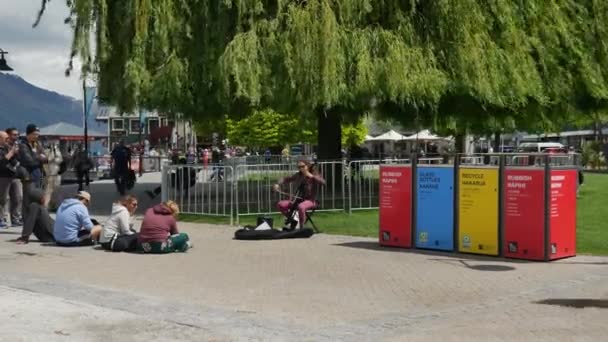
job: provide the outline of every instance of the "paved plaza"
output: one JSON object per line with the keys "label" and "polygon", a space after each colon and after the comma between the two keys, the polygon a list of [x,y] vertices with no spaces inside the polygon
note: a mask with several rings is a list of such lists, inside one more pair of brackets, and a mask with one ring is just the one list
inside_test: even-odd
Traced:
{"label": "paved plaza", "polygon": [[521,262],[474,256],[380,248],[374,239],[358,238],[319,234],[303,240],[261,241],[233,241],[234,227],[181,223],[181,229],[190,235],[196,247],[185,254],[145,255],[105,252],[94,247],[62,248],[36,243],[21,247],[11,242],[20,232],[14,228],[0,231],[0,319],[1,341],[325,341],[521,341],[602,341],[608,334],[608,258],[584,256],[549,263]]}

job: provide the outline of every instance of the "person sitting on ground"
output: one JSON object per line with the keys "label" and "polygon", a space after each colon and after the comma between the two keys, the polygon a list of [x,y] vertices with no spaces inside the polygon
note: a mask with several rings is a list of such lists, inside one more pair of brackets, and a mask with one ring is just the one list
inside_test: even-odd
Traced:
{"label": "person sitting on ground", "polygon": [[57,245],[66,247],[81,246],[89,246],[94,245],[99,238],[101,230],[101,226],[95,221],[90,218],[87,207],[89,206],[91,199],[91,195],[85,191],[79,191],[75,197],[64,200],[57,211],[54,227],[54,237]]}
{"label": "person sitting on ground", "polygon": [[101,245],[104,249],[117,252],[126,251],[135,251],[137,240],[137,232],[132,227],[130,220],[134,214],[138,204],[137,198],[131,195],[128,195],[113,203],[111,215],[103,225],[99,241]]}
{"label": "person sitting on ground", "polygon": [[145,214],[140,230],[137,246],[138,251],[144,253],[154,253],[158,254],[176,252],[184,252],[192,247],[191,243],[187,234],[178,232],[176,217],[179,215],[179,209],[176,203],[172,201],[167,201],[148,209]]}
{"label": "person sitting on ground", "polygon": [[29,203],[28,214],[25,219],[21,235],[16,242],[18,244],[28,244],[30,236],[33,233],[39,242],[54,242],[53,231],[54,220],[50,216],[47,208],[49,202],[50,196],[40,189],[34,188],[29,189]]}
{"label": "person sitting on ground", "polygon": [[[298,163],[298,172],[291,176],[281,179],[278,184],[273,185],[273,189],[278,192],[280,191],[280,186],[286,184],[295,183],[298,190],[297,198],[293,202],[289,200],[283,200],[278,202],[277,206],[280,212],[290,220],[290,211],[294,205],[297,206],[300,228],[302,228],[306,220],[306,211],[316,208],[317,204],[315,199],[316,195],[316,188],[318,184],[325,185],[325,181],[322,176],[316,173],[311,163],[306,160],[300,160]],[[294,229],[295,225],[293,221],[290,221],[290,229]]]}

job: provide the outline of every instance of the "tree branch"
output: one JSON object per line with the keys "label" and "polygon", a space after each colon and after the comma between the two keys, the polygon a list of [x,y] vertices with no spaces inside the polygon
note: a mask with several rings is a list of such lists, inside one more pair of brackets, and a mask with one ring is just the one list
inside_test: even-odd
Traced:
{"label": "tree branch", "polygon": [[37,17],[33,25],[31,26],[34,28],[36,28],[40,22],[43,15],[46,9],[47,3],[51,1],[49,0],[41,0],[41,7],[37,15]]}

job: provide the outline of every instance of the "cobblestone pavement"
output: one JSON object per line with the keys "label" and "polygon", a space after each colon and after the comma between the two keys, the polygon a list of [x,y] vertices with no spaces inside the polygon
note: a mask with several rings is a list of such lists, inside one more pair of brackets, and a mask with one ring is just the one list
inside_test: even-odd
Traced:
{"label": "cobblestone pavement", "polygon": [[35,243],[20,247],[9,241],[18,237],[18,229],[0,230],[0,341],[108,341],[228,340],[325,341],[438,341],[543,341],[602,341],[608,333],[608,258],[584,256],[548,263],[522,262],[467,255],[380,248],[375,240],[319,234],[304,240],[258,241],[238,241],[231,239],[235,228],[183,223],[180,229],[189,233],[195,245],[188,253],[157,256],[107,252],[93,248],[62,248]]}

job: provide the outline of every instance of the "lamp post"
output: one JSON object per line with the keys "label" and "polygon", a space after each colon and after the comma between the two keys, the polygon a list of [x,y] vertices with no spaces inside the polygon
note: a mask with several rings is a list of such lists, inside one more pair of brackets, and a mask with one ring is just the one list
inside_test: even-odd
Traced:
{"label": "lamp post", "polygon": [[13,69],[8,65],[6,60],[4,56],[6,54],[8,54],[8,52],[2,49],[0,49],[0,71],[13,71]]}
{"label": "lamp post", "polygon": [[139,113],[139,143],[139,147],[140,151],[139,152],[139,176],[141,177],[143,173],[143,151],[144,153],[142,138],[142,132],[145,126],[145,120],[143,111],[140,108]]}

